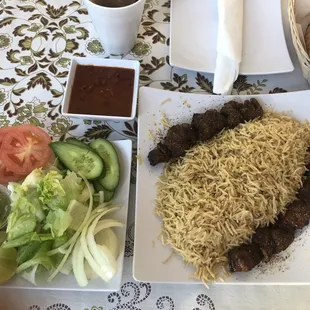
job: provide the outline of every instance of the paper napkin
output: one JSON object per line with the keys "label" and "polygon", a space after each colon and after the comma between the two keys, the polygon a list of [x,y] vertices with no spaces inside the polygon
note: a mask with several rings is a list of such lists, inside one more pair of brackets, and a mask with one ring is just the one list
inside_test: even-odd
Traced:
{"label": "paper napkin", "polygon": [[231,93],[234,81],[237,79],[239,72],[239,68],[242,58],[242,48],[243,26],[243,12],[244,0],[218,0],[218,15],[219,19],[218,24],[217,53],[216,67],[215,71],[213,92],[219,94],[227,95]]}

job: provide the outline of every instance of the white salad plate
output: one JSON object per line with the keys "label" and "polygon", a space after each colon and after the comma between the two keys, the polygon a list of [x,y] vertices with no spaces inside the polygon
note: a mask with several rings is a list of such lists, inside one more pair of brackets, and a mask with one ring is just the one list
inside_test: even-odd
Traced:
{"label": "white salad plate", "polygon": [[[217,0],[171,0],[171,22],[170,63],[174,66],[196,71],[214,73],[215,69],[217,52],[216,53],[217,41],[218,21]],[[283,73],[293,71],[294,68],[287,49],[283,27],[281,11],[281,0],[244,0],[244,6],[243,49],[242,62],[240,66],[240,74],[251,75]]]}
{"label": "white salad plate", "polygon": [[[182,258],[175,254],[166,262],[165,261],[172,253],[171,247],[167,245],[163,246],[158,237],[161,230],[161,219],[155,215],[156,182],[163,171],[164,165],[160,164],[154,167],[150,166],[147,156],[150,150],[154,148],[157,142],[151,136],[158,136],[159,130],[163,129],[162,120],[164,114],[171,125],[183,122],[190,122],[192,117],[193,113],[201,113],[208,109],[217,107],[230,100],[242,101],[254,97],[263,105],[278,111],[291,111],[292,116],[301,120],[310,119],[310,91],[305,91],[289,93],[248,96],[218,96],[172,92],[165,91],[149,88],[141,88],[139,96],[138,152],[140,164],[137,168],[137,179],[136,212],[133,275],[136,280],[150,282],[199,284],[200,282],[189,278],[194,272],[194,268],[183,263]],[[286,251],[284,251],[277,255],[273,261],[256,267],[252,271],[243,273],[233,273],[223,284],[310,284],[310,225],[303,229]]]}
{"label": "white salad plate", "polygon": [[115,197],[112,202],[118,204],[122,207],[118,211],[108,216],[111,218],[117,220],[125,224],[125,227],[121,228],[112,228],[118,237],[119,245],[119,256],[117,260],[117,272],[110,282],[105,283],[100,277],[90,280],[86,287],[79,287],[73,274],[68,275],[58,274],[53,281],[49,282],[46,281],[47,275],[43,273],[41,281],[40,274],[37,278],[37,286],[36,286],[19,276],[14,276],[12,280],[0,286],[2,287],[11,288],[34,289],[68,290],[89,291],[118,291],[121,287],[123,268],[125,245],[127,220],[131,171],[132,145],[132,140],[121,140],[112,142],[116,148],[119,157],[120,167],[120,181],[115,194]]}

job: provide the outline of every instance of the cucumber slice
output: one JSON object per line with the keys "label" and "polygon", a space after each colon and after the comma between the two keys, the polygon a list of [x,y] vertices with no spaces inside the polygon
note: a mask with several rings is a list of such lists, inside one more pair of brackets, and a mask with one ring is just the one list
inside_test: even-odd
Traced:
{"label": "cucumber slice", "polygon": [[109,191],[103,188],[103,187],[98,180],[94,180],[93,182],[92,180],[92,183],[94,187],[96,192],[98,192],[103,191],[104,193],[104,202],[108,202],[112,200],[114,197],[115,192],[113,191]]}
{"label": "cucumber slice", "polygon": [[88,148],[83,147],[65,142],[57,141],[59,142],[53,142],[49,144],[55,154],[64,165],[70,170],[75,172],[80,173],[87,179],[93,179],[97,178],[101,176],[105,168],[104,163],[101,157],[94,151]]}
{"label": "cucumber slice", "polygon": [[106,140],[102,139],[98,139],[91,142],[90,145],[101,157],[103,159],[106,170],[106,174],[104,178],[97,179],[105,190],[111,191],[111,192],[115,190],[119,182],[120,174],[120,168],[118,156],[117,152],[115,148],[112,143]]}
{"label": "cucumber slice", "polygon": [[104,191],[104,189],[101,184],[100,184],[98,180],[93,180],[92,183],[96,192]]}
{"label": "cucumber slice", "polygon": [[104,202],[107,202],[111,201],[114,197],[115,192],[113,191],[104,190]]}
{"label": "cucumber slice", "polygon": [[65,140],[67,141],[65,142],[69,142],[68,143],[76,145],[90,149],[90,147],[88,145],[81,141],[75,138],[69,138]]}
{"label": "cucumber slice", "polygon": [[[65,140],[67,141],[65,142],[79,146],[84,147],[93,151],[93,149],[87,144],[75,138],[69,138]],[[104,168],[102,174],[97,178],[103,178],[105,175],[105,170]]]}
{"label": "cucumber slice", "polygon": [[61,171],[67,170],[67,168],[62,164],[63,163],[58,160],[57,164],[57,168]]}

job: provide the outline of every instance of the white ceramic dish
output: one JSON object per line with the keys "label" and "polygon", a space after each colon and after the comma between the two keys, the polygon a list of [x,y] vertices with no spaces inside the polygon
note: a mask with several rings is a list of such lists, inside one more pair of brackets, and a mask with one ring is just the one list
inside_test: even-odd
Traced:
{"label": "white ceramic dish", "polygon": [[[170,60],[171,65],[191,70],[214,73],[215,69],[216,61],[217,29],[218,25],[217,0],[196,0],[192,1],[184,0],[171,0],[171,27]],[[243,51],[242,62],[240,68],[240,74],[251,75],[283,73],[292,71],[294,68],[287,49],[283,28],[281,10],[281,0],[246,0],[244,3],[244,18]]]}
{"label": "white ceramic dish", "polygon": [[[37,286],[35,286],[26,280],[18,276],[16,276],[10,281],[0,287],[30,289],[40,289],[63,290],[95,291],[117,291],[120,289],[122,280],[123,264],[125,247],[126,231],[126,226],[123,228],[118,228],[114,230],[118,238],[120,247],[120,253],[117,262],[117,272],[110,282],[106,283],[100,278],[92,279],[87,286],[82,288],[78,286],[78,285],[73,274],[68,275],[58,274],[52,282],[49,282],[38,279]],[[121,209],[111,215],[111,217],[124,223],[127,224],[128,203],[129,197],[129,191],[131,171],[132,144],[131,140],[113,141],[119,155],[121,172],[119,185],[116,191],[114,202],[121,205]],[[46,275],[43,275],[46,280]]]}
{"label": "white ceramic dish", "polygon": [[[162,112],[173,123],[190,122],[193,113],[200,113],[209,108],[217,106],[233,99],[241,101],[251,97],[256,97],[261,103],[280,111],[293,111],[293,116],[301,120],[306,119],[310,120],[310,91],[305,91],[272,95],[242,96],[221,96],[186,94],[164,91],[148,88],[141,88],[139,96],[139,115],[138,152],[142,162],[137,168],[137,185],[136,206],[135,239],[133,271],[136,280],[150,282],[177,283],[200,283],[188,278],[193,272],[192,266],[185,266],[180,257],[175,255],[166,263],[162,262],[172,254],[170,246],[163,246],[158,239],[161,226],[161,222],[154,212],[156,192],[156,183],[163,170],[163,165],[151,167],[148,162],[147,156],[150,150],[155,146],[155,142],[150,138],[147,128],[154,133],[162,127],[161,122]],[[259,266],[247,273],[234,273],[223,284],[310,284],[310,225],[304,229],[287,250],[281,253],[276,262]],[[282,261],[280,257],[290,256]]]}
{"label": "white ceramic dish", "polygon": [[[74,57],[71,62],[67,84],[67,85],[64,97],[64,101],[62,107],[62,114],[66,116],[85,119],[104,120],[111,120],[126,121],[134,119],[136,115],[137,100],[139,80],[139,73],[140,65],[139,61],[132,60],[118,59],[87,58],[85,57]],[[126,68],[135,70],[134,83],[134,92],[133,96],[132,105],[131,115],[128,117],[112,116],[102,115],[80,114],[69,113],[69,104],[76,68],[77,64],[84,65],[88,65],[110,67],[115,67]]]}

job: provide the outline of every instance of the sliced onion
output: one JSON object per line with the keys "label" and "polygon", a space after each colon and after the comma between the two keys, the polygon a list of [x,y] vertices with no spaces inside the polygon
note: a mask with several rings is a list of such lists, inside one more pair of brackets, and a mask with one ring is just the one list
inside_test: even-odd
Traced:
{"label": "sliced onion", "polygon": [[95,235],[102,230],[112,227],[124,227],[126,226],[122,223],[118,221],[111,219],[105,219],[98,222],[94,231],[94,235]]}
{"label": "sliced onion", "polygon": [[[97,248],[97,246],[94,240],[94,235],[88,235],[89,229],[85,226],[83,229],[80,239],[81,239],[81,245],[86,259],[91,267],[98,275],[101,278],[107,283],[116,272],[116,267],[115,270],[109,266],[104,265],[110,263],[106,260],[103,265],[100,263],[102,260],[102,255]],[[93,226],[95,227],[97,223],[103,216],[107,214],[115,211],[119,209],[118,207],[113,207],[99,214],[92,222],[91,227]],[[91,246],[89,242],[88,236],[94,241]],[[97,261],[93,256],[94,254],[99,259],[99,265]],[[87,234],[87,239],[85,238]]]}
{"label": "sliced onion", "polygon": [[115,259],[117,259],[119,254],[119,248],[118,239],[116,235],[112,229],[110,228],[106,228],[106,229],[99,231],[96,235],[96,230],[95,233],[95,240],[98,245],[105,245],[111,252]]}
{"label": "sliced onion", "polygon": [[[96,244],[94,236],[94,232],[98,222],[100,219],[100,217],[97,217],[92,223],[88,229],[87,234],[87,241],[89,249],[89,250],[95,261],[100,268],[104,275],[105,279],[103,279],[107,282],[110,281],[116,272],[117,267],[116,265],[116,261],[109,249],[104,246],[102,246],[102,251],[100,247],[98,250],[98,245]],[[107,223],[110,220],[106,220]]]}
{"label": "sliced onion", "polygon": [[83,287],[87,286],[88,282],[88,280],[85,273],[84,264],[84,254],[81,248],[80,238],[76,243],[73,251],[72,258],[72,262],[73,272],[76,279],[78,283],[81,287]]}
{"label": "sliced onion", "polygon": [[103,191],[99,191],[99,205],[103,203],[104,203],[104,192]]}
{"label": "sliced onion", "polygon": [[84,268],[87,279],[90,280],[97,278],[98,278],[98,274],[94,272],[94,271],[89,264],[87,260],[84,260]]}
{"label": "sliced onion", "polygon": [[68,259],[67,260],[64,265],[60,271],[62,274],[69,275],[71,273],[72,269],[72,255],[69,255]]}

